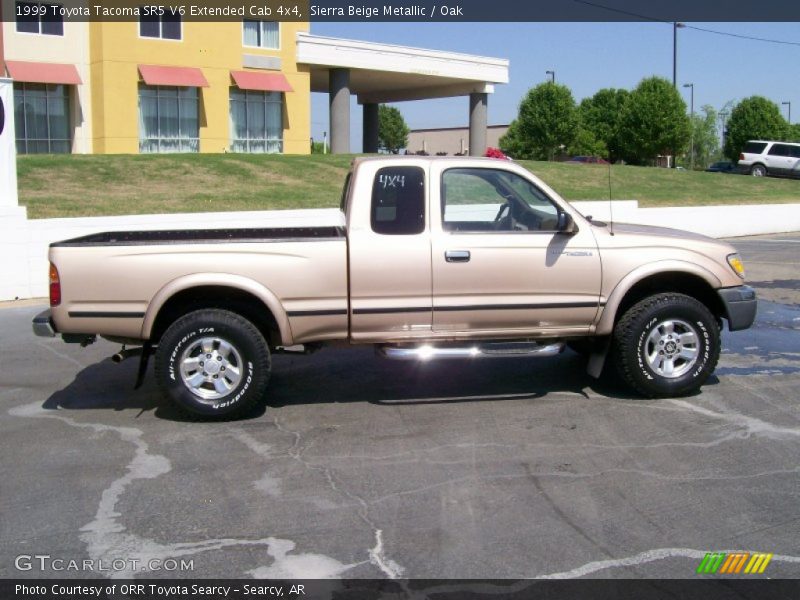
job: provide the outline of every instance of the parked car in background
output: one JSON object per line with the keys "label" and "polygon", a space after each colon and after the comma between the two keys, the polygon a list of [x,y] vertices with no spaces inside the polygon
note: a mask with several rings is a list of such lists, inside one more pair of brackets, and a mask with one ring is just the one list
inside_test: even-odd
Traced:
{"label": "parked car in background", "polygon": [[592,156],[574,156],[567,161],[567,163],[582,164],[608,164],[608,161],[600,157]]}
{"label": "parked car in background", "polygon": [[740,172],[758,177],[771,176],[800,178],[800,143],[753,140],[746,143],[739,156],[738,167]]}
{"label": "parked car in background", "polygon": [[706,170],[706,172],[725,173],[729,174],[737,172],[737,165],[730,161],[719,161],[711,164]]}

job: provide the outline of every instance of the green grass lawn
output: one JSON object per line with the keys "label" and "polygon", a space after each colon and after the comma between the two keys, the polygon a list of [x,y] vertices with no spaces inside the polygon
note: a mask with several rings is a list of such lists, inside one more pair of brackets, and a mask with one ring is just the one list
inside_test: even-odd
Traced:
{"label": "green grass lawn", "polygon": [[[338,207],[342,183],[353,156],[312,155],[304,156],[230,154],[174,154],[170,155],[33,155],[18,157],[19,203],[28,207],[30,218],[244,210]],[[800,202],[800,181],[784,180],[615,165],[611,169],[612,198],[639,200],[641,206],[675,206],[741,203],[775,203]],[[524,161],[524,165],[569,200],[608,199],[608,167],[599,165],[579,165]]]}

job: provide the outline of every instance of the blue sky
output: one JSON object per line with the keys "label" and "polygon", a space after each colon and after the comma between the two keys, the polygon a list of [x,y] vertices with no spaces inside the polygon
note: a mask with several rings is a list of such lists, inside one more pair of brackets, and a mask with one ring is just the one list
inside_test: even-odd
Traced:
{"label": "blue sky", "polygon": [[[546,79],[545,70],[555,70],[557,81],[569,86],[577,102],[604,87],[633,88],[644,76],[659,75],[672,80],[672,25],[660,23],[372,23],[312,23],[310,32],[317,34],[506,58],[510,60],[510,84],[497,86],[494,94],[489,97],[489,124],[506,124],[515,117],[520,100],[530,88]],[[687,29],[678,30],[678,84],[694,83],[695,110],[707,103],[719,109],[728,102],[759,94],[777,102],[792,101],[792,122],[800,121],[800,23],[725,23],[693,23],[689,25],[737,34],[795,42],[799,45],[784,45],[733,38]],[[468,101],[465,97],[397,103],[410,128],[465,126],[468,118]],[[328,130],[328,94],[312,94],[312,136],[321,141],[323,131]],[[361,111],[353,99],[351,115],[351,149],[361,150]],[[690,89],[680,88],[688,106]],[[781,106],[785,117],[787,107]]]}

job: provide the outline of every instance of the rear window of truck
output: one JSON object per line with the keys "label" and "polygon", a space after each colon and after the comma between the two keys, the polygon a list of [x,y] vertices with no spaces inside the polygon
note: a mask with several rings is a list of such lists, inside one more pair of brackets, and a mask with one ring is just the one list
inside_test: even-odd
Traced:
{"label": "rear window of truck", "polygon": [[399,167],[395,166],[382,168],[377,171],[373,184],[371,210],[371,227],[375,233],[387,235],[413,235],[422,233],[425,227],[425,189],[424,170],[419,167]]}

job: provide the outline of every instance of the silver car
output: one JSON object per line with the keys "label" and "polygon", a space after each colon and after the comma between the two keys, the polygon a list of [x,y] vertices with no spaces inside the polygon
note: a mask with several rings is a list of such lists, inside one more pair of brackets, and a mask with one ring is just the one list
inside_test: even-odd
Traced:
{"label": "silver car", "polygon": [[791,177],[800,178],[800,143],[754,140],[746,142],[739,156],[738,167],[741,172],[758,177],[768,176]]}

